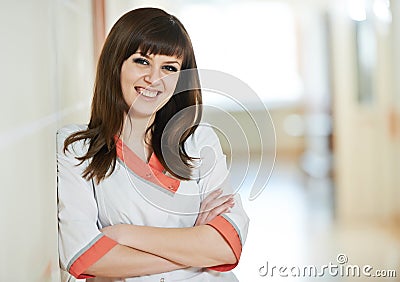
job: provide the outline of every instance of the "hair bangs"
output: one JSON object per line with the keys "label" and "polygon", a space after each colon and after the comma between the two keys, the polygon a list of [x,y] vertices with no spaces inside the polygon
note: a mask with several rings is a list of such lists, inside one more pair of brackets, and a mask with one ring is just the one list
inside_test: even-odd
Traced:
{"label": "hair bangs", "polygon": [[132,44],[132,47],[136,47],[132,53],[139,51],[144,54],[162,55],[173,56],[184,59],[190,51],[192,47],[185,30],[184,30],[175,22],[174,18],[164,19],[166,18],[154,18],[149,26],[151,26],[138,37],[134,39],[136,44]]}

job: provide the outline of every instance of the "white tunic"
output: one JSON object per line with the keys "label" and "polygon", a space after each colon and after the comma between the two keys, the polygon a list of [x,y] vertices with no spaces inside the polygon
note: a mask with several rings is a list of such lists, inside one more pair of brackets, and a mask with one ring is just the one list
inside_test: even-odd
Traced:
{"label": "white tunic", "polygon": [[[205,194],[220,187],[224,188],[224,194],[235,193],[227,181],[228,171],[225,158],[217,136],[210,126],[202,124],[186,142],[185,147],[190,157],[200,157],[202,163],[195,171],[196,180],[180,181],[164,174],[162,166],[153,153],[148,164],[143,161],[118,139],[117,144],[117,161],[115,171],[98,185],[81,177],[82,172],[89,165],[87,161],[80,165],[75,157],[85,155],[89,145],[83,141],[76,142],[69,147],[69,151],[63,152],[64,139],[73,133],[87,128],[86,126],[72,125],[60,129],[57,134],[58,202],[59,236],[59,253],[61,268],[79,278],[90,278],[83,272],[118,243],[102,234],[99,229],[103,227],[118,224],[129,224],[162,227],[190,227],[194,225],[201,202],[205,198]],[[190,268],[158,274],[115,280],[96,277],[87,281],[165,281],[238,281],[231,271],[237,264],[203,268]],[[222,214],[209,223],[224,237],[239,260],[242,247],[246,239],[249,220],[242,207],[240,196],[235,194],[235,204],[230,213]]]}

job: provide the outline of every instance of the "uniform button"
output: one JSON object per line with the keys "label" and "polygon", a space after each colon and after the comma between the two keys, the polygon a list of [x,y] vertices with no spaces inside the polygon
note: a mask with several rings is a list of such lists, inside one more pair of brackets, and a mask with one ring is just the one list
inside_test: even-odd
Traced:
{"label": "uniform button", "polygon": [[152,176],[152,173],[146,173],[146,177],[149,178],[153,177]]}
{"label": "uniform button", "polygon": [[165,282],[165,280],[166,279],[162,278],[161,277],[160,282]]}

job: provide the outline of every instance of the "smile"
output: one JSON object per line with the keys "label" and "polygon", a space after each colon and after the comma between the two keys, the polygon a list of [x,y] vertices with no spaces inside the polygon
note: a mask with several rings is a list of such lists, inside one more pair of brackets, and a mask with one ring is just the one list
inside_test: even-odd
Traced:
{"label": "smile", "polygon": [[157,95],[161,93],[161,92],[157,90],[153,90],[147,89],[140,87],[135,87],[136,91],[141,95],[142,95],[146,97],[153,98],[157,96]]}

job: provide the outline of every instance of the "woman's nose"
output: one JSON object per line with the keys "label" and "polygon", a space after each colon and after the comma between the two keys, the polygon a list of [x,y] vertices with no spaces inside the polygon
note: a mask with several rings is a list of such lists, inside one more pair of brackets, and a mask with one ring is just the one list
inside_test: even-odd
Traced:
{"label": "woman's nose", "polygon": [[145,81],[152,85],[156,85],[160,83],[162,78],[161,71],[160,69],[155,67],[151,67],[144,77]]}

